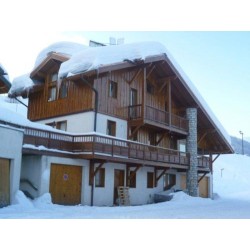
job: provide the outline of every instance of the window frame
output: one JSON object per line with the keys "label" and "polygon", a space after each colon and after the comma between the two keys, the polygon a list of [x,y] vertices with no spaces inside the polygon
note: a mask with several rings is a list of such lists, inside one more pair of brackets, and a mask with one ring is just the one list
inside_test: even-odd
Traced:
{"label": "window frame", "polygon": [[147,172],[147,188],[150,189],[154,188],[154,184],[155,180],[154,179],[154,172]]}
{"label": "window frame", "polygon": [[115,138],[116,134],[116,122],[111,120],[107,120],[107,125],[106,134],[110,136],[114,136]]}
{"label": "window frame", "polygon": [[95,177],[95,187],[102,188],[106,187],[105,186],[105,168],[101,168],[96,172]]}
{"label": "window frame", "polygon": [[110,80],[109,82],[108,89],[109,87],[108,93],[109,97],[117,99],[118,87],[118,83],[114,81]]}
{"label": "window frame", "polygon": [[54,72],[49,75],[48,90],[48,96],[47,100],[48,102],[52,102],[56,100],[57,98],[57,85],[58,73]]}

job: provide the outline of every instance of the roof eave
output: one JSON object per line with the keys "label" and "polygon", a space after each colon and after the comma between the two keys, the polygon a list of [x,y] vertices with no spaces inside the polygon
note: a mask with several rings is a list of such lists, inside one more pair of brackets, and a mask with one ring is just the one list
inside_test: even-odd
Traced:
{"label": "roof eave", "polygon": [[229,152],[227,153],[234,153],[234,151],[231,145],[228,141],[224,136],[223,134],[216,124],[207,112],[206,110],[195,95],[186,82],[183,78],[182,76],[171,61],[166,55],[165,58],[166,61],[177,76],[185,87],[186,89],[198,105],[199,107],[208,119],[212,124],[223,140],[228,147],[229,148]]}

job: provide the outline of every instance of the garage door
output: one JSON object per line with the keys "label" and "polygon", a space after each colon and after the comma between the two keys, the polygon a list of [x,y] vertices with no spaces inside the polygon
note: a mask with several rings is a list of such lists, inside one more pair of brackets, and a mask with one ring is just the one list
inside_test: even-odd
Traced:
{"label": "garage door", "polygon": [[10,160],[0,158],[0,208],[3,207],[4,207],[10,204]]}
{"label": "garage door", "polygon": [[57,164],[51,164],[50,183],[50,191],[52,198],[52,202],[56,204],[67,205],[76,205],[81,203],[81,198],[82,176],[82,167],[80,166],[67,165]]}

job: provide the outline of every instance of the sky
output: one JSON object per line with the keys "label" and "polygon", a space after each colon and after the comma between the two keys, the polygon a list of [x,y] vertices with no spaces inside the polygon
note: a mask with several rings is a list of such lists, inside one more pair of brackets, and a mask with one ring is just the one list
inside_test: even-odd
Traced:
{"label": "sky", "polygon": [[[0,62],[6,69],[10,76],[10,80],[20,75],[30,72],[34,65],[36,57],[41,50],[53,43],[59,41],[74,41],[88,45],[89,39],[104,43],[109,43],[109,37],[124,38],[124,43],[129,43],[145,41],[157,41],[163,43],[199,91],[227,132],[231,135],[241,138],[239,131],[243,132],[244,137],[250,137],[250,112],[248,107],[250,103],[249,97],[250,83],[250,36],[247,9],[242,5],[240,16],[237,16],[237,8],[229,0],[226,11],[224,5],[215,1],[204,2],[201,6],[199,1],[191,0],[188,7],[185,1],[177,1],[173,3],[156,0],[154,5],[145,6],[128,0],[125,4],[121,3],[118,7],[116,2],[109,1],[90,3],[85,3],[82,7],[82,2],[77,0],[65,1],[43,1],[42,5],[37,5],[32,1],[27,0],[19,1],[10,0],[2,2],[4,11],[0,18],[0,22],[3,23],[0,41]],[[246,1],[238,0],[238,6]],[[196,7],[196,10],[190,9],[193,3]],[[170,8],[161,7],[163,2]],[[112,9],[108,8],[109,4],[113,5]]]}

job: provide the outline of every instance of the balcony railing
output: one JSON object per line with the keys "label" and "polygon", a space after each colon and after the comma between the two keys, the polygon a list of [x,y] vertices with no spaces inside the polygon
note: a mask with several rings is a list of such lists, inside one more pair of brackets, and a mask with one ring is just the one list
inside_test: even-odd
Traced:
{"label": "balcony railing", "polygon": [[184,131],[187,132],[188,130],[188,120],[182,117],[172,114],[170,115],[168,112],[161,110],[148,106],[145,107],[145,114],[143,118],[142,115],[142,105],[140,104],[141,105],[137,105],[129,106],[128,109],[129,119],[131,120],[135,120],[144,118],[144,119],[162,124],[170,127],[170,126]]}
{"label": "balcony railing", "polygon": [[[118,139],[111,137],[94,134],[80,135],[73,135],[56,132],[47,131],[33,128],[24,128],[24,144],[30,144],[36,146],[44,146],[42,149],[59,150],[67,153],[86,155],[100,155],[110,157],[118,157],[126,159],[131,159],[165,163],[189,166],[189,154],[174,150],[148,145],[126,140]],[[210,168],[210,162],[208,157],[201,156],[203,157],[198,157],[198,166],[206,168]]]}
{"label": "balcony railing", "polygon": [[175,150],[152,146],[131,141],[123,140],[114,138],[107,136],[103,136],[95,134],[85,135],[71,135],[60,133],[58,133],[31,128],[25,128],[24,135],[24,144],[30,144],[36,146],[43,146],[48,149],[54,149],[66,152],[77,154],[98,154],[109,157],[119,157],[131,159],[167,163],[181,165],[189,165],[189,154],[184,155],[180,152]]}

